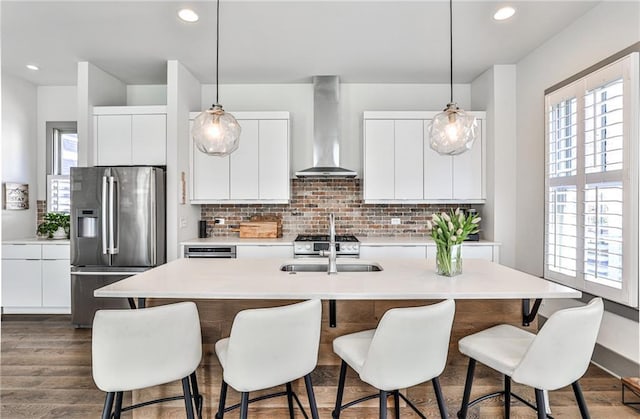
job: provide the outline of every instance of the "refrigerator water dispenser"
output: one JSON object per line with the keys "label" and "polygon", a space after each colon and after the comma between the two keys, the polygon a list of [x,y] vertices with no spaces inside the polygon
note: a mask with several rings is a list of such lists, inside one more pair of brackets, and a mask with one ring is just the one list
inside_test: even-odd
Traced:
{"label": "refrigerator water dispenser", "polygon": [[78,220],[77,227],[78,225],[77,237],[86,238],[94,238],[98,236],[98,217],[96,209],[82,209],[78,211]]}

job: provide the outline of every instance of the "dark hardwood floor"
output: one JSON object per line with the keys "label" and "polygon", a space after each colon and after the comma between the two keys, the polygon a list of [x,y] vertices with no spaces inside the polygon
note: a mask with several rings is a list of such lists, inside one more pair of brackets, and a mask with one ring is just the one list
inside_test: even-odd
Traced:
{"label": "dark hardwood floor", "polygon": [[[40,418],[99,418],[105,395],[96,388],[91,376],[91,329],[75,329],[70,323],[68,316],[4,315],[1,324],[0,415],[1,419]],[[340,306],[338,329],[324,327],[318,368],[312,374],[321,418],[331,418],[340,360],[331,352],[331,340],[336,336],[369,326],[391,303],[369,303],[364,305]],[[462,394],[467,361],[457,350],[457,339],[504,316],[504,310],[488,310],[481,304],[480,308],[459,304],[447,367],[440,378],[450,417],[455,417]],[[204,355],[198,374],[200,386],[205,398],[205,418],[213,418],[217,406],[221,369],[213,350],[214,341],[228,332],[230,321],[207,321],[215,314],[231,320],[235,312],[247,305],[240,303],[232,309],[223,304],[213,305],[199,303],[200,313],[203,322]],[[621,382],[592,364],[581,383],[592,418],[614,419],[623,418],[640,418],[640,412],[621,404]],[[580,418],[570,387],[550,393],[552,411],[555,418]],[[129,412],[124,418],[184,418],[183,402],[177,401],[137,410],[133,417]],[[439,416],[431,384],[424,384],[407,390],[405,394],[430,418]],[[251,405],[249,418],[287,418],[286,399],[278,398]],[[478,364],[473,390],[473,396],[498,390],[501,385],[500,375]],[[503,413],[500,399],[490,399],[471,409],[469,418],[501,418]],[[177,383],[139,392],[125,398],[125,403],[146,398],[179,394],[181,387]],[[342,418],[374,418],[378,416],[377,399],[343,411]],[[353,372],[349,370],[344,401],[374,392],[371,388],[361,383]],[[535,418],[535,412],[516,401],[512,408],[512,418]],[[533,390],[514,385],[515,391],[530,401],[534,400]],[[304,405],[307,405],[303,381],[299,380],[294,386]],[[418,418],[407,406],[401,409],[401,418]],[[484,320],[480,322],[471,315],[469,322],[465,322],[466,314],[481,314]],[[228,403],[235,403],[240,398],[230,389]],[[236,411],[225,415],[231,418],[239,417]],[[371,309],[374,313],[370,320],[357,321],[369,317]],[[389,417],[393,417],[394,411],[390,403]],[[517,304],[506,311],[518,310]]]}

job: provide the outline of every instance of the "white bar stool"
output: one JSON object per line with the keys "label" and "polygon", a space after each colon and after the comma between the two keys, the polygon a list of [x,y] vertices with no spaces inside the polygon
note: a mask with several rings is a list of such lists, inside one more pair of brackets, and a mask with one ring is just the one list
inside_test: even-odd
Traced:
{"label": "white bar stool", "polygon": [[[293,398],[307,419],[306,413],[296,394],[292,391],[291,382],[304,377],[312,418],[317,419],[318,413],[310,374],[317,365],[320,336],[322,307],[320,300],[311,300],[281,307],[244,310],[238,313],[234,319],[229,338],[219,340],[215,345],[215,350],[223,369],[223,376],[218,411],[215,419],[222,419],[226,412],[240,407],[240,417],[246,419],[249,403],[283,395],[287,395],[290,418],[294,417]],[[282,384],[286,384],[286,391],[266,395],[249,400],[249,392],[271,388]],[[229,385],[241,394],[241,403],[225,409],[227,387]]]}
{"label": "white bar stool", "polygon": [[[511,325],[498,325],[463,338],[459,342],[459,351],[470,358],[468,368],[461,409],[458,413],[458,418],[466,418],[469,406],[504,393],[505,418],[510,418],[510,400],[512,396],[537,411],[538,418],[543,419],[547,417],[544,391],[552,391],[571,384],[582,416],[587,419],[589,415],[578,381],[586,372],[592,355],[604,310],[602,298],[594,298],[585,306],[560,310],[550,316],[537,335]],[[503,374],[504,378],[504,390],[484,396],[469,402],[475,366],[477,361]],[[511,380],[535,388],[536,406],[511,392]]]}
{"label": "white bar stool", "polygon": [[[198,417],[201,418],[203,401],[197,386],[196,371],[201,359],[202,349],[200,323],[196,305],[192,301],[134,310],[100,310],[96,312],[93,323],[92,336],[92,366],[93,378],[98,388],[107,393],[102,415],[102,419],[119,418],[122,412],[156,403],[172,400],[184,399],[187,417],[194,418],[192,397],[195,401]],[[141,389],[171,382],[182,380],[183,396],[170,397],[141,403],[123,408],[122,403],[123,392]]]}
{"label": "white bar stool", "polygon": [[[380,411],[379,418],[385,419],[387,415],[387,397],[389,391],[394,397],[396,418],[400,418],[399,407],[400,396],[422,419],[426,418],[412,402],[399,392],[399,389],[411,387],[431,380],[433,385],[441,417],[447,419],[447,413],[438,378],[446,364],[455,306],[453,299],[428,306],[390,309],[383,316],[375,330],[367,330],[338,337],[333,342],[333,350],[342,360],[335,407],[331,417],[338,419],[341,411],[362,401],[379,398]],[[378,394],[370,395],[342,405],[347,365],[357,372],[361,380],[380,390]]]}

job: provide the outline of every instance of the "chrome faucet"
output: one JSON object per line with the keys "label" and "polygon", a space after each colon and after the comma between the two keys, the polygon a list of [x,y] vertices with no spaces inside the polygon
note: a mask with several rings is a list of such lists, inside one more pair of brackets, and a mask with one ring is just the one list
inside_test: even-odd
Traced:
{"label": "chrome faucet", "polygon": [[323,256],[328,256],[328,265],[327,274],[337,274],[336,255],[335,229],[335,220],[334,215],[332,212],[329,216],[329,247],[328,251],[322,251],[321,254]]}

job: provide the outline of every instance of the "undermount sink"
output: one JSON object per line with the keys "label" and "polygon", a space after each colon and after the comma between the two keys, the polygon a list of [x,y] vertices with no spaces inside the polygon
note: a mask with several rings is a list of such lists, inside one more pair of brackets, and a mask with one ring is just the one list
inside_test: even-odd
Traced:
{"label": "undermount sink", "polygon": [[[285,264],[280,267],[280,271],[291,272],[326,272],[329,266],[325,263],[292,263],[290,264]],[[382,266],[376,263],[337,263],[337,272],[378,272],[383,270]]]}

